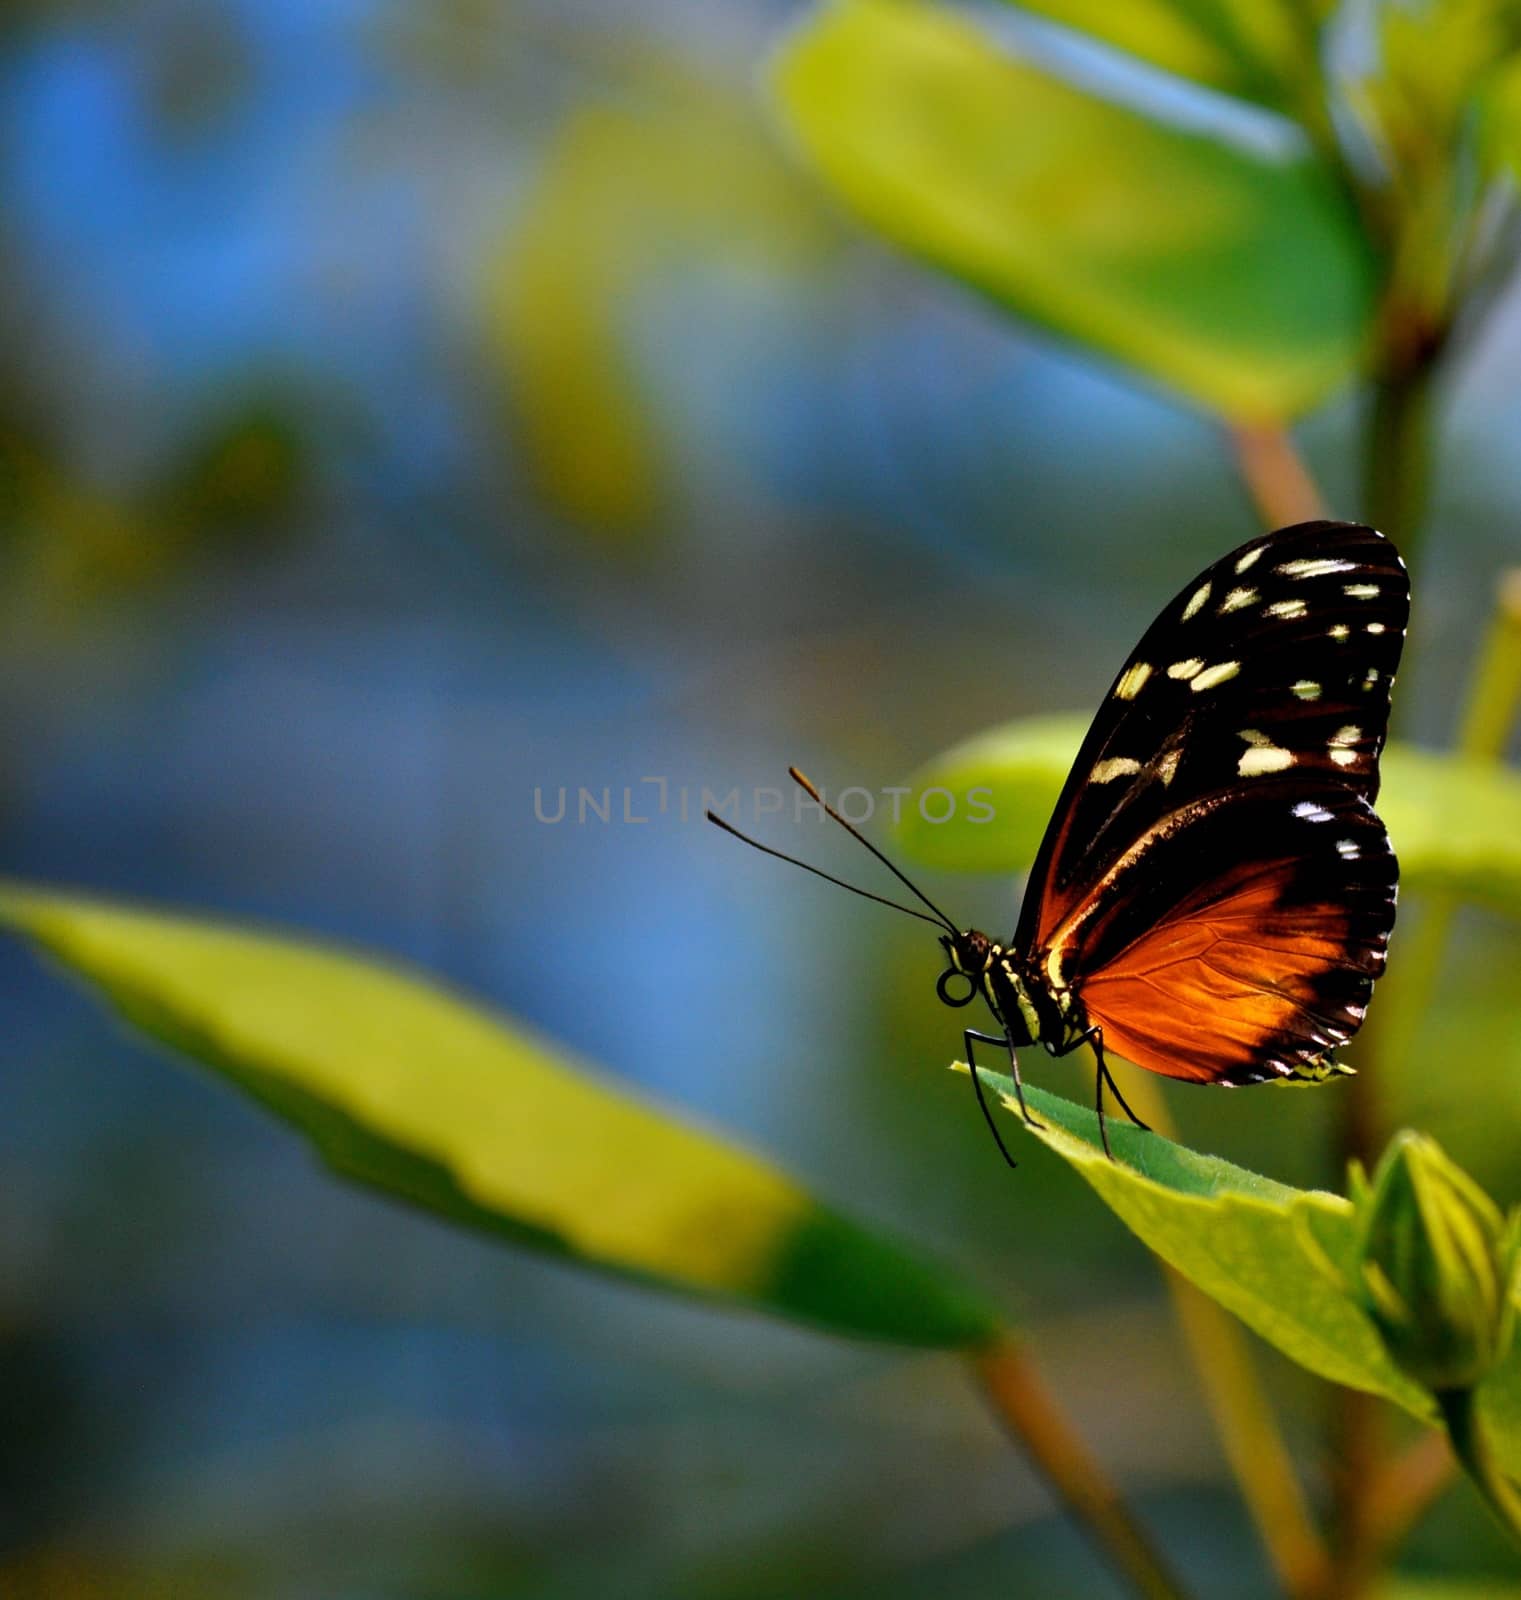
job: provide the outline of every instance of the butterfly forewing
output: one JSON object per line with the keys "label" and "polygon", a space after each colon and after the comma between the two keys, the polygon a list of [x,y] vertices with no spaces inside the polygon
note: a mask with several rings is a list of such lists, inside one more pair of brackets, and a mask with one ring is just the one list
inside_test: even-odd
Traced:
{"label": "butterfly forewing", "polygon": [[1117,676],[1081,748],[1035,863],[1016,940],[1054,988],[1078,991],[1091,1022],[1103,1023],[1107,1047],[1155,1071],[1209,1081],[1241,1082],[1303,1070],[1357,1029],[1392,926],[1396,867],[1382,826],[1373,810],[1393,680],[1408,618],[1408,577],[1394,548],[1373,530],[1354,524],[1310,523],[1253,540],[1211,566],[1164,608]]}

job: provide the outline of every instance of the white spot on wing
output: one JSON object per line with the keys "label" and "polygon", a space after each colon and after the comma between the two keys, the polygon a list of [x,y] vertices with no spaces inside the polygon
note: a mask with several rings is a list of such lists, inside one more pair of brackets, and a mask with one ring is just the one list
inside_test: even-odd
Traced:
{"label": "white spot on wing", "polygon": [[1349,637],[1350,629],[1346,624],[1336,624],[1329,631],[1329,637],[1338,642],[1343,642]]}
{"label": "white spot on wing", "polygon": [[1090,781],[1099,784],[1107,783],[1118,777],[1129,776],[1139,773],[1141,769],[1141,762],[1133,758],[1115,757],[1098,762],[1090,771]]}
{"label": "white spot on wing", "polygon": [[1285,619],[1296,618],[1304,615],[1306,611],[1306,603],[1303,599],[1295,598],[1272,603],[1265,609],[1268,615]]}
{"label": "white spot on wing", "polygon": [[1245,752],[1238,761],[1238,774],[1242,776],[1260,775],[1285,770],[1294,764],[1294,753],[1282,748],[1270,747],[1254,747]]}
{"label": "white spot on wing", "polygon": [[1343,859],[1350,860],[1358,859],[1360,852],[1359,844],[1354,840],[1348,839],[1336,840],[1336,848],[1339,854]]}
{"label": "white spot on wing", "polygon": [[1302,801],[1293,806],[1293,814],[1297,817],[1310,822],[1322,822],[1332,820],[1332,813],[1312,801]]}
{"label": "white spot on wing", "polygon": [[1257,730],[1247,729],[1240,732],[1239,736],[1247,742],[1249,747],[1238,760],[1238,774],[1242,776],[1254,776],[1285,770],[1293,765],[1295,758],[1290,750],[1273,745],[1268,736]]}
{"label": "white spot on wing", "polygon": [[1240,669],[1240,662],[1230,661],[1207,667],[1192,678],[1190,685],[1192,691],[1198,692],[1210,689],[1236,676]]}
{"label": "white spot on wing", "polygon": [[1169,750],[1160,758],[1157,768],[1157,773],[1164,786],[1170,784],[1176,774],[1180,759],[1181,752],[1177,747]]}
{"label": "white spot on wing", "polygon": [[1314,680],[1298,680],[1292,686],[1292,691],[1299,699],[1307,701],[1313,701],[1318,699],[1322,692],[1322,686]]}
{"label": "white spot on wing", "polygon": [[1168,676],[1175,679],[1184,680],[1191,678],[1203,669],[1205,664],[1202,658],[1189,658],[1171,664],[1167,669]]}
{"label": "white spot on wing", "polygon": [[1342,767],[1354,765],[1359,757],[1354,747],[1362,737],[1362,731],[1357,725],[1346,725],[1335,732],[1328,741],[1329,754],[1332,762]]}
{"label": "white spot on wing", "polygon": [[1260,558],[1265,547],[1260,545],[1242,556],[1237,562],[1234,569],[1237,575],[1243,574]]}
{"label": "white spot on wing", "polygon": [[1381,591],[1377,584],[1349,584],[1343,586],[1343,591],[1348,597],[1356,599],[1372,599],[1378,597]]}
{"label": "white spot on wing", "polygon": [[1195,592],[1186,605],[1182,614],[1182,620],[1188,620],[1197,614],[1207,602],[1211,592],[1211,583],[1207,580]]}
{"label": "white spot on wing", "polygon": [[1225,614],[1252,604],[1258,599],[1258,591],[1250,588],[1237,587],[1230,591],[1219,608],[1220,614]]}
{"label": "white spot on wing", "polygon": [[1361,686],[1365,691],[1370,690],[1377,684],[1380,675],[1378,669],[1374,668],[1369,668],[1365,674]]}
{"label": "white spot on wing", "polygon": [[1114,692],[1116,697],[1126,700],[1134,699],[1151,675],[1153,670],[1149,663],[1137,662],[1126,670],[1117,683]]}
{"label": "white spot on wing", "polygon": [[1386,631],[1385,625],[1381,623],[1375,622],[1366,625],[1365,631],[1370,634],[1378,635]]}
{"label": "white spot on wing", "polygon": [[1355,570],[1355,563],[1331,558],[1312,558],[1297,560],[1282,564],[1276,570],[1282,575],[1292,578],[1305,578],[1322,576]]}

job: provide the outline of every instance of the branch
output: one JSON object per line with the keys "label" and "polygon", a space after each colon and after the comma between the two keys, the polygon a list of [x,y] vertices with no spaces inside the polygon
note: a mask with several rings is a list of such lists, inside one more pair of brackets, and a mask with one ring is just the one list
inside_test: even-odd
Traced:
{"label": "branch", "polygon": [[1322,497],[1286,429],[1270,424],[1231,424],[1227,428],[1239,472],[1262,522],[1270,529],[1326,517],[1326,509]]}
{"label": "branch", "polygon": [[989,1403],[1014,1438],[1112,1564],[1146,1600],[1187,1600],[1187,1595],[1105,1475],[1050,1396],[1019,1343],[1010,1335],[973,1353],[971,1360]]}

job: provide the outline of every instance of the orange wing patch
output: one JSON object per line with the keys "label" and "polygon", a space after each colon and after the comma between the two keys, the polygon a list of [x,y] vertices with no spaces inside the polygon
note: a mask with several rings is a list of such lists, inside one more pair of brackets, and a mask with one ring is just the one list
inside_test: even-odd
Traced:
{"label": "orange wing patch", "polygon": [[[1289,1076],[1355,1032],[1372,978],[1348,948],[1349,921],[1345,907],[1331,904],[1284,906],[1279,880],[1260,877],[1212,905],[1166,919],[1085,981],[1081,993],[1089,1021],[1102,1024],[1106,1049],[1161,1075],[1198,1082],[1243,1082]],[[1341,1001],[1330,1005],[1326,979],[1335,973]]]}

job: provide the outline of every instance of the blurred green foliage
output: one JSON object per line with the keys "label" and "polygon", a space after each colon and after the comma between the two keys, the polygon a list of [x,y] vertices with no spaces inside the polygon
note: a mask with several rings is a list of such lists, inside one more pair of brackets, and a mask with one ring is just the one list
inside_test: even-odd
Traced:
{"label": "blurred green foliage", "polygon": [[1311,152],[1266,153],[1217,137],[1174,127],[1003,53],[970,22],[916,0],[846,0],[829,6],[783,51],[775,84],[790,127],[821,176],[875,229],[987,292],[1027,318],[1161,380],[1207,408],[1244,423],[1278,420],[1307,410],[1348,379],[1360,362],[1374,308],[1375,266],[1346,197]]}
{"label": "blurred green foliage", "polygon": [[813,195],[779,155],[754,110],[734,85],[718,85],[675,58],[633,52],[618,65],[626,90],[617,100],[576,112],[558,129],[530,195],[486,267],[487,326],[511,384],[520,437],[542,493],[569,519],[626,539],[648,533],[670,487],[660,464],[666,455],[624,320],[648,285],[696,275],[731,280],[742,300],[787,277],[819,273],[840,242]]}

